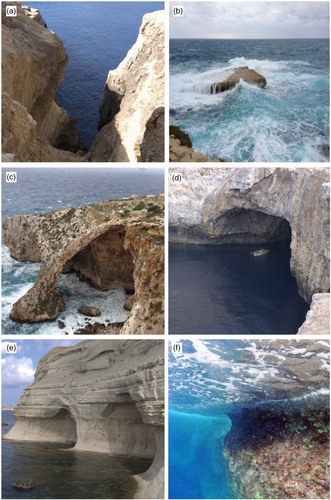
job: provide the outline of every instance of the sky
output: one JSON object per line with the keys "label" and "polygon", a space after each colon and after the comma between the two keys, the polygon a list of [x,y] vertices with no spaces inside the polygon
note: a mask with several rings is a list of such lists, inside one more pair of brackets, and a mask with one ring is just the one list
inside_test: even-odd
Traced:
{"label": "sky", "polygon": [[[37,367],[38,361],[48,352],[55,347],[75,345],[82,340],[67,339],[47,340],[38,339],[34,340],[13,340],[1,341],[2,365],[2,405],[15,405],[23,393],[25,387],[31,384],[34,380],[34,373]],[[16,343],[17,349],[16,354],[7,354],[7,344]]]}
{"label": "sky", "polygon": [[[194,38],[203,39],[210,38],[233,39],[270,39],[293,38],[329,38],[329,2],[308,2],[289,2],[285,1],[275,2],[271,1],[257,2],[246,1],[238,2],[229,0],[225,1],[220,0],[215,2],[207,2],[203,1],[197,2],[170,2],[170,38]],[[180,6],[184,8],[183,16],[175,17],[172,10],[173,6]]]}

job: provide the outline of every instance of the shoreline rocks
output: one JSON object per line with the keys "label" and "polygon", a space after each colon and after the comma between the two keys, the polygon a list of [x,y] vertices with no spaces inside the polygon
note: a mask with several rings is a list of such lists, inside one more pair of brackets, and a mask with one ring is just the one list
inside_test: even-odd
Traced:
{"label": "shoreline rocks", "polygon": [[140,475],[134,476],[137,482],[136,498],[163,498],[164,490],[164,340],[88,340],[69,347],[57,347],[48,352],[39,362],[34,381],[24,392],[14,411],[16,422],[5,438],[17,441],[31,441],[64,443],[71,444],[76,452],[83,451],[103,453],[115,456],[125,456],[151,458],[153,462],[148,471]]}
{"label": "shoreline rocks", "polygon": [[170,128],[169,153],[169,158],[170,162],[225,162],[228,161],[220,158],[214,159],[210,159],[208,156],[201,153],[196,153],[193,148],[191,140],[188,134],[181,130],[180,127],[171,125]]}
{"label": "shoreline rocks", "polygon": [[[62,41],[52,32],[47,29],[39,11],[23,8],[19,2],[3,2],[2,7],[2,130],[2,151],[4,155],[13,154],[15,161],[82,161],[82,153],[74,154],[78,151],[83,151],[85,147],[80,141],[76,133],[75,120],[69,117],[68,113],[55,102],[55,94],[63,79],[63,71],[68,62],[66,51]],[[6,17],[5,12],[6,5],[17,5],[17,17]]]}
{"label": "shoreline rocks", "polygon": [[[210,167],[205,169],[186,168],[181,184],[171,183],[169,194],[169,240],[175,243],[219,244],[226,243],[231,235],[249,232],[249,228],[236,227],[236,217],[229,217],[236,212],[243,215],[252,210],[260,213],[285,219],[291,227],[291,271],[297,280],[299,293],[309,303],[315,293],[329,293],[329,230],[330,196],[329,169],[324,167],[304,168],[279,167],[275,168],[227,168],[218,169]],[[171,168],[169,172],[170,177],[179,170]]]}
{"label": "shoreline rocks", "polygon": [[228,77],[224,80],[220,82],[211,84],[210,89],[210,94],[216,94],[230,89],[234,87],[238,84],[240,80],[244,80],[245,82],[254,85],[264,89],[267,83],[265,78],[260,74],[246,66],[243,67],[239,67],[234,69]]}
{"label": "shoreline rocks", "polygon": [[164,11],[157,11],[144,15],[137,40],[124,59],[116,69],[109,72],[105,86],[103,100],[100,110],[99,133],[94,140],[88,157],[89,161],[121,162],[125,161],[136,162],[164,162]]}
{"label": "shoreline rocks", "polygon": [[98,288],[105,290],[120,288],[135,290],[131,311],[120,333],[139,334],[163,334],[164,312],[164,264],[163,260],[164,246],[164,221],[163,214],[164,196],[157,196],[99,203],[76,208],[64,209],[42,214],[22,215],[7,218],[3,223],[3,240],[8,247],[12,257],[21,261],[41,262],[40,271],[36,282],[30,290],[13,305],[10,316],[14,321],[29,322],[37,322],[56,319],[60,312],[65,309],[65,305],[57,289],[58,280],[61,273],[74,272]]}

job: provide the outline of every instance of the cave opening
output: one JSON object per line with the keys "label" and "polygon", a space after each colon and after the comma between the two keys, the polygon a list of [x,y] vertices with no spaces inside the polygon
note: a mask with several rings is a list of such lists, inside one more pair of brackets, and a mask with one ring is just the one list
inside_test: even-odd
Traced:
{"label": "cave opening", "polygon": [[[126,232],[124,226],[115,226],[90,241],[66,262],[59,279],[58,288],[65,305],[65,308],[58,317],[61,327],[64,323],[67,328],[76,331],[78,326],[80,332],[85,333],[81,330],[91,329],[96,324],[106,327],[113,325],[119,328],[126,320],[133,305],[135,288],[134,281],[134,264],[131,252],[124,247]],[[77,318],[77,310],[84,307],[86,312],[82,311]]]}
{"label": "cave opening", "polygon": [[116,402],[107,403],[101,415],[104,423],[104,433],[107,447],[110,454],[120,456],[135,457],[145,459],[150,459],[147,469],[151,464],[156,455],[157,446],[151,425],[143,421],[142,416],[136,404],[127,392],[118,396]]}
{"label": "cave opening", "polygon": [[[262,334],[295,334],[304,322],[309,306],[299,294],[297,282],[291,271],[291,226],[285,218],[272,215],[256,210],[240,208],[234,208],[216,217],[207,225],[185,229],[173,228],[170,238],[173,243],[169,249],[169,326],[171,334],[239,334],[243,333]],[[255,250],[263,250],[262,254]]]}

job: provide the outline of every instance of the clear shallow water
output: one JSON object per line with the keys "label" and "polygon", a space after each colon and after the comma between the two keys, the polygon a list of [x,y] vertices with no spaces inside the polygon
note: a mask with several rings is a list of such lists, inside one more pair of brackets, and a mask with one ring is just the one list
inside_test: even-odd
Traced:
{"label": "clear shallow water", "polygon": [[226,415],[211,417],[169,410],[169,498],[177,499],[182,498],[190,499],[209,498],[229,499],[233,497],[227,486],[225,463],[222,453],[224,436],[228,433],[231,427],[230,418]]}
{"label": "clear shallow water", "polygon": [[[324,39],[283,40],[190,40],[172,39],[170,43],[170,123],[179,126],[189,134],[196,151],[207,154],[212,158],[221,157],[229,161],[328,161],[314,146],[329,143],[329,41]],[[209,94],[210,84],[220,81],[232,68],[247,66],[264,76],[267,81],[266,89],[261,89],[242,82],[232,90],[214,95]]]}
{"label": "clear shallow water", "polygon": [[70,61],[64,71],[64,79],[57,94],[57,101],[68,111],[69,115],[78,118],[78,124],[77,128],[79,137],[86,146],[90,147],[98,130],[97,126],[99,119],[99,107],[102,102],[103,90],[109,70],[116,68],[125,57],[128,51],[136,41],[143,15],[149,12],[163,9],[163,2],[57,2],[29,2],[28,6],[39,9],[49,29],[57,34],[63,41]]}
{"label": "clear shallow water", "polygon": [[[289,271],[290,251],[288,243],[275,243],[262,246],[242,245],[207,246],[203,245],[170,245],[169,252],[169,334],[238,334],[242,333],[261,334],[276,334],[295,333],[304,321],[309,305],[298,295],[296,281]],[[262,247],[272,250],[268,254],[258,257],[253,257],[250,252]]]}
{"label": "clear shallow water", "polygon": [[[3,171],[2,202],[3,219],[11,215],[46,212],[51,210],[130,197],[132,193],[141,196],[152,194],[158,195],[164,191],[163,169],[136,169],[126,168],[101,169],[99,168],[75,169],[34,168],[18,169],[18,184],[5,184],[5,171]],[[58,328],[57,321],[29,324],[16,323],[10,320],[9,315],[12,305],[31,288],[37,277],[40,263],[19,262],[10,257],[8,250],[3,244],[2,249],[2,322],[4,334],[57,334],[72,333],[79,325],[84,327],[84,317],[76,312],[79,305],[90,305],[98,307],[102,310],[102,317],[90,318],[89,323],[101,322],[105,324],[108,319],[111,323],[126,320],[128,313],[123,307],[126,297],[123,290],[100,291],[80,281],[74,274],[60,276],[59,289],[66,303],[66,310],[62,312],[58,318],[65,322],[66,328],[62,330]]]}
{"label": "clear shallow water", "polygon": [[[136,484],[132,476],[146,471],[151,464],[150,460],[131,458],[115,458],[103,454],[67,451],[64,444],[8,441],[3,439],[2,446],[2,498],[111,498],[115,499],[126,498],[133,498]],[[36,487],[27,491],[18,490],[12,487],[13,481],[24,478],[34,479],[38,483]],[[3,421],[10,424],[2,428],[2,434],[7,433],[14,424],[14,418],[11,411],[2,411]]]}
{"label": "clear shallow water", "polygon": [[[303,409],[309,407],[329,408],[329,377],[324,375],[329,372],[329,342],[321,340],[304,341],[297,338],[290,340],[254,340],[182,339],[178,337],[175,342],[180,342],[182,349],[181,353],[174,353],[170,341],[169,344],[169,498],[205,498],[226,499],[233,498],[230,488],[227,471],[227,452],[224,453],[224,439],[232,427],[228,415],[239,418],[243,409],[265,408],[267,412],[272,408],[295,408],[294,413],[298,419],[298,414],[306,415]],[[316,385],[310,381],[310,375],[313,371],[321,375],[315,378]],[[289,368],[301,365],[301,374]],[[254,425],[251,432],[255,436]]]}

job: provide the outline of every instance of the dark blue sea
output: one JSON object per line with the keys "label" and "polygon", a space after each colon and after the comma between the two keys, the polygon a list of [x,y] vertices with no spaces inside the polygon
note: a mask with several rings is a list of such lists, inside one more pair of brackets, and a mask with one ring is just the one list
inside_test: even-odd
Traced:
{"label": "dark blue sea", "polygon": [[89,148],[98,130],[99,110],[103,97],[103,90],[109,70],[115,69],[125,57],[128,51],[136,41],[143,16],[147,13],[165,8],[163,2],[142,2],[138,1],[124,2],[101,2],[97,1],[81,2],[64,2],[52,1],[50,2],[29,2],[28,6],[39,9],[49,29],[57,34],[63,41],[69,58],[69,62],[64,72],[64,79],[56,96],[59,104],[67,110],[70,116],[78,118],[78,134],[83,143]]}
{"label": "dark blue sea", "polygon": [[[133,194],[140,196],[151,194],[159,195],[164,192],[164,168],[148,168],[144,169],[128,167],[126,168],[16,168],[18,175],[17,183],[5,183],[5,169],[2,174],[2,219],[13,215],[45,212],[57,209],[72,207],[129,197]],[[123,307],[126,297],[124,290],[103,291],[90,287],[87,283],[79,281],[75,274],[67,274],[60,276],[59,289],[66,303],[66,309],[57,317],[66,323],[66,330],[59,330],[56,321],[31,324],[15,323],[9,317],[11,306],[15,302],[31,288],[37,277],[40,263],[19,262],[10,257],[7,247],[2,246],[2,334],[57,334],[71,333],[77,328],[77,308],[83,297],[93,306],[99,307],[102,311],[102,316],[96,319],[100,323],[123,321],[127,318],[128,313]],[[84,326],[83,315],[79,325]]]}
{"label": "dark blue sea", "polygon": [[[150,460],[131,458],[116,458],[103,454],[84,452],[75,452],[66,450],[67,446],[62,444],[12,441],[2,440],[2,498],[30,499],[81,498],[120,499],[133,498],[136,487],[136,483],[132,476],[146,471],[151,464]],[[32,479],[38,484],[32,489],[27,491],[15,489],[11,484],[20,479]],[[2,427],[2,435],[8,433],[15,421],[11,411],[2,411],[2,421],[10,424]]]}
{"label": "dark blue sea", "polygon": [[309,306],[298,294],[296,281],[290,271],[290,250],[288,242],[277,242],[261,246],[271,250],[268,254],[257,257],[251,256],[251,251],[262,247],[251,245],[225,245],[221,246],[203,245],[170,245],[169,252],[169,334],[294,334],[304,321]]}
{"label": "dark blue sea", "polygon": [[[195,151],[207,154],[212,158],[220,157],[232,162],[283,162],[324,161],[328,159],[322,151],[324,145],[329,145],[329,39],[254,40],[227,40],[171,39],[170,44],[170,123],[181,127],[191,138]],[[268,85],[263,89],[241,82],[233,89],[214,95],[209,94],[210,84],[221,81],[231,69],[246,65],[264,76]]]}

